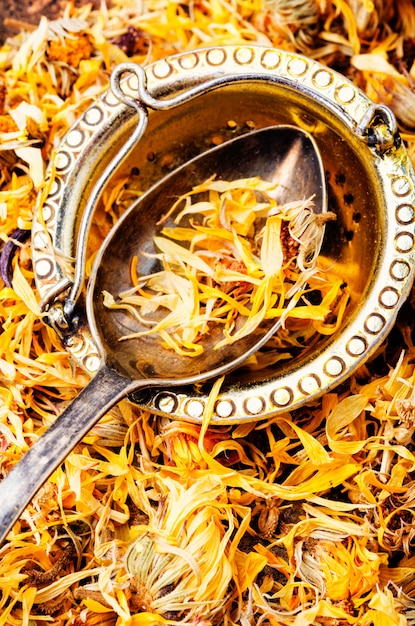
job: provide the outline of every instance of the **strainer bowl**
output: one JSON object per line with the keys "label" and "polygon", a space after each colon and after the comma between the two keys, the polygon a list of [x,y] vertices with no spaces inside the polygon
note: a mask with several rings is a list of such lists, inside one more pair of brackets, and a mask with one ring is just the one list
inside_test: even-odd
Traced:
{"label": "strainer bowl", "polygon": [[[48,178],[48,193],[38,200],[33,227],[33,255],[35,275],[43,306],[69,351],[91,376],[99,369],[99,356],[84,316],[82,295],[78,304],[78,325],[65,326],[59,307],[74,282],[74,270],[68,259],[79,257],[81,245],[91,254],[107,226],[102,201],[119,181],[128,180],[132,195],[147,189],[177,165],[228,138],[259,128],[279,124],[291,124],[306,130],[314,137],[323,158],[330,209],[337,214],[337,221],[327,224],[322,260],[346,282],[351,293],[346,315],[337,331],[291,360],[254,371],[241,369],[227,376],[216,402],[212,423],[229,424],[262,419],[294,409],[314,400],[346,379],[376,351],[390,330],[412,285],[415,249],[415,199],[413,170],[389,109],[373,104],[357,87],[335,71],[301,55],[270,48],[246,45],[202,49],[171,56],[137,71],[129,67],[122,68],[124,102],[110,88],[81,115],[60,144]],[[211,386],[152,389],[130,398],[138,405],[160,415],[197,422],[202,419]],[[146,127],[123,160],[119,157],[137,127],[137,109],[146,111]],[[78,242],[90,194],[97,200],[87,241]],[[135,109],[128,101],[139,103]]]}

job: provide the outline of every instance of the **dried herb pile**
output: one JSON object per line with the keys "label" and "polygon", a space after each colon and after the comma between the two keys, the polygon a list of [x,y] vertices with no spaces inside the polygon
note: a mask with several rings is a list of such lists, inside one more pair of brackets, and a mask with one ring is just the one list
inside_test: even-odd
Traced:
{"label": "dried herb pile", "polygon": [[[212,177],[178,198],[167,213],[159,221],[160,226],[170,218],[175,218],[153,238],[154,252],[133,256],[130,263],[131,285],[128,290],[114,294],[104,291],[104,305],[113,310],[123,310],[140,323],[141,331],[126,334],[121,341],[154,333],[158,336],[162,347],[185,356],[198,356],[204,352],[203,338],[216,328],[217,334],[215,349],[219,349],[253,333],[266,320],[279,321],[293,347],[298,347],[298,336],[302,335],[305,346],[317,341],[318,328],[325,327],[326,318],[338,318],[325,333],[332,334],[341,322],[349,297],[348,290],[342,287],[344,281],[326,268],[319,270],[317,263],[325,222],[336,217],[334,213],[315,214],[312,198],[281,204],[270,195],[278,189],[278,183],[268,183],[258,177],[225,181]],[[139,255],[156,261],[158,270],[146,275],[138,273]],[[312,306],[307,295],[317,291],[322,303]],[[255,359],[260,367],[264,356],[261,352]],[[275,361],[284,358],[273,350]],[[301,326],[295,328],[296,318]]]}
{"label": "dried herb pile", "polygon": [[[209,406],[202,426],[161,419],[123,401],[98,424],[42,488],[0,549],[0,626],[56,625],[155,626],[160,624],[305,626],[312,625],[404,626],[415,624],[415,456],[413,440],[415,421],[413,310],[410,298],[386,344],[345,385],[313,405],[263,423],[224,427],[209,427]],[[0,295],[0,471],[3,477],[88,380],[42,320],[31,267],[30,230],[34,200],[43,187],[45,168],[68,127],[107,85],[112,67],[127,58],[144,64],[176,52],[207,45],[254,42],[302,52],[346,74],[375,101],[389,105],[396,115],[410,155],[414,155],[415,7],[410,0],[261,0],[197,0],[188,3],[165,0],[115,0],[110,6],[74,8],[69,3],[61,19],[51,22],[43,17],[37,27],[25,26],[0,48],[0,236],[2,245]],[[222,383],[218,380],[211,393],[211,408]]]}

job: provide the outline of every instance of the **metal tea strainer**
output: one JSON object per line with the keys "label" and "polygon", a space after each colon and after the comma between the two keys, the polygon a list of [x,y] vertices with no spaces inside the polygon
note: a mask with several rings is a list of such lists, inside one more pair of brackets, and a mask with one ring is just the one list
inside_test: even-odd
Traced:
{"label": "metal tea strainer", "polygon": [[[306,57],[272,48],[245,45],[202,49],[169,57],[143,68],[130,64],[121,65],[113,74],[111,88],[89,107],[72,127],[57,151],[54,173],[49,172],[49,193],[38,203],[33,225],[33,259],[37,285],[50,321],[80,365],[93,376],[100,366],[100,358],[85,317],[82,284],[84,262],[107,228],[103,206],[113,187],[124,180],[131,196],[145,190],[174,168],[223,140],[263,127],[287,124],[303,129],[314,138],[323,159],[330,210],[337,214],[337,221],[328,224],[322,254],[326,264],[347,282],[351,295],[347,313],[337,331],[294,359],[255,371],[240,370],[227,375],[215,407],[214,424],[228,424],[261,419],[302,406],[343,381],[375,351],[390,330],[412,285],[415,248],[415,210],[414,173],[389,108],[373,104],[357,87],[336,72]],[[130,397],[137,405],[161,415],[198,422],[202,419],[209,388],[189,386],[170,389],[152,388]],[[74,294],[75,308],[68,307],[68,294]],[[73,258],[78,262],[75,271],[67,260]]]}

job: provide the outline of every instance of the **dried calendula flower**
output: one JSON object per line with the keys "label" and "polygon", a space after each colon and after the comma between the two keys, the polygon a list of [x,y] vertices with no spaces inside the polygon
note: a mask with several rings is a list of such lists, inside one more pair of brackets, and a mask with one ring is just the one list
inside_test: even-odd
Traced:
{"label": "dried calendula flower", "polygon": [[78,68],[81,60],[89,58],[92,52],[93,48],[89,35],[85,33],[82,33],[72,37],[67,37],[63,40],[53,40],[49,42],[47,53],[48,58],[52,61],[58,61],[69,65],[75,68]]}
{"label": "dried calendula flower", "polygon": [[415,130],[415,115],[414,111],[415,101],[415,85],[409,86],[393,80],[384,82],[384,87],[388,104],[395,115],[404,128],[413,131]]}
{"label": "dried calendula flower", "polygon": [[[414,412],[412,392],[415,379],[413,293],[394,331],[375,356],[336,392],[285,416],[268,415],[265,421],[214,426],[210,422],[217,401],[234,409],[225,381],[203,414],[203,426],[174,419],[174,408],[166,418],[127,401],[105,416],[49,480],[11,532],[0,552],[0,626],[27,626],[45,622],[60,626],[254,626],[413,626],[415,621]],[[53,151],[76,119],[107,87],[112,66],[129,58],[145,65],[177,52],[225,44],[279,46],[289,51],[300,50],[348,76],[374,101],[389,105],[397,116],[410,157],[415,156],[414,114],[414,3],[409,0],[113,0],[109,3],[64,3],[61,19],[25,26],[0,47],[0,229],[3,279],[0,284],[0,473],[3,477],[88,379],[40,316],[29,243],[20,242],[20,233],[29,233],[38,188],[46,198],[45,170],[52,165]],[[348,290],[330,266],[311,272],[301,287],[304,293],[286,317],[285,326],[248,366],[259,369],[288,359],[332,334],[347,311]],[[103,192],[104,209],[95,213],[89,252],[92,259],[110,225],[141,191],[138,174],[131,189],[122,175]],[[244,257],[221,259],[222,295],[244,304],[252,285],[245,260],[253,246],[244,248]],[[296,279],[301,246],[287,226],[293,222],[281,220],[278,256]],[[278,259],[267,259],[271,231],[277,228],[277,216],[263,234],[265,267],[271,275]],[[256,123],[241,120],[234,111],[227,131]],[[174,406],[174,396],[166,392],[157,410]],[[222,128],[209,132],[218,142],[226,138]],[[181,247],[190,243],[169,238],[169,232],[160,236]],[[248,213],[233,211],[242,218],[235,228],[242,228]],[[165,228],[190,228],[189,223],[166,224]],[[132,263],[132,285],[137,289],[139,279]],[[40,0],[27,10],[41,9],[46,3]],[[71,275],[70,260],[64,259],[65,272]],[[306,271],[309,258],[303,247]],[[197,221],[192,213],[182,219]]]}
{"label": "dried calendula flower", "polygon": [[18,132],[18,127],[12,117],[8,114],[2,114],[4,115],[0,115],[0,134]]}
{"label": "dried calendula flower", "polygon": [[347,0],[347,3],[350,7],[351,11],[355,18],[357,30],[361,41],[365,43],[375,36],[378,30],[383,24],[388,22],[393,16],[393,2],[390,0]]}
{"label": "dried calendula flower", "polygon": [[[311,198],[280,205],[269,194],[276,186],[258,178],[241,179],[230,182],[212,179],[195,187],[176,201],[162,222],[174,216],[173,226],[164,226],[159,236],[154,237],[155,253],[151,256],[160,262],[161,270],[143,277],[135,274],[135,258],[132,271],[133,285],[131,290],[121,293],[117,299],[105,291],[104,302],[109,308],[126,309],[148,327],[148,331],[127,335],[124,339],[157,332],[165,346],[190,356],[202,353],[204,347],[199,341],[215,324],[222,327],[223,339],[217,342],[217,348],[237,340],[254,331],[264,319],[281,319],[282,324],[290,317],[323,321],[330,314],[330,309],[321,305],[316,307],[300,299],[309,291],[308,283],[318,272],[316,263],[320,248],[325,220],[334,218],[332,214],[314,214]],[[160,322],[152,322],[152,313],[160,309],[167,312]],[[328,285],[327,275],[322,272],[318,276],[322,284]],[[235,320],[238,315],[245,321],[236,329]]]}
{"label": "dried calendula flower", "polygon": [[397,413],[403,424],[409,429],[413,429],[415,426],[415,398],[412,397],[408,399],[396,399],[396,407]]}
{"label": "dried calendula flower", "polygon": [[[229,560],[229,551],[234,528],[234,523],[221,482],[214,477],[206,476],[187,489],[177,481],[165,476],[158,489],[166,492],[161,500],[157,511],[149,509],[150,519],[148,524],[135,527],[135,538],[125,556],[125,568],[131,577],[130,587],[131,591],[130,608],[134,611],[143,611],[156,614],[168,619],[198,622],[201,618],[208,619],[223,609],[231,596],[231,581],[236,574]],[[180,528],[180,539],[176,531]]]}
{"label": "dried calendula flower", "polygon": [[255,18],[255,24],[270,38],[274,45],[278,46],[283,43],[290,45],[295,49],[302,51],[307,51],[312,47],[318,33],[320,14],[318,3],[316,0],[266,0],[263,11],[258,13]]}

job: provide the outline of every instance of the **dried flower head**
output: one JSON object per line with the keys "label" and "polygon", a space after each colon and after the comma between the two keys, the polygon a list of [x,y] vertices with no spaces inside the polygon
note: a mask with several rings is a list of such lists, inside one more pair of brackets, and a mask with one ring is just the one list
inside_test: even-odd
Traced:
{"label": "dried flower head", "polygon": [[319,24],[320,14],[319,5],[316,0],[265,0],[263,11],[256,16],[255,21],[259,29],[263,31],[270,39],[274,45],[280,46],[284,44],[297,50],[304,52],[312,49],[319,31]]}

